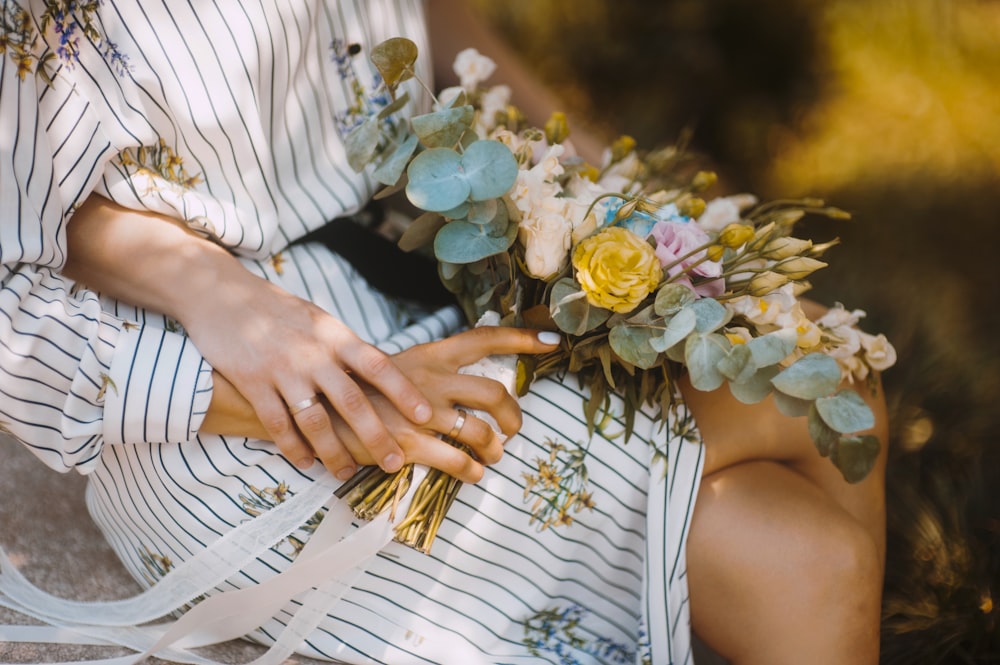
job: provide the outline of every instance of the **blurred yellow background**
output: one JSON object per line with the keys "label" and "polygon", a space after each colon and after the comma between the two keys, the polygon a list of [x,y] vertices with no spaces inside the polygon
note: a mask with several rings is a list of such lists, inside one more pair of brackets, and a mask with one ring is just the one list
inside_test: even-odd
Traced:
{"label": "blurred yellow background", "polygon": [[884,627],[885,663],[1000,663],[1000,361],[1000,256],[1000,1],[981,0],[474,0],[475,5],[559,93],[572,112],[609,137],[628,132],[647,148],[674,142],[686,128],[693,131],[693,145],[722,174],[723,194],[750,190],[765,198],[816,195],[854,214],[852,222],[807,221],[801,229],[819,241],[839,235],[845,243],[827,254],[831,267],[814,276],[814,298],[867,310],[866,330],[887,333],[899,352],[899,364],[884,377],[894,421],[889,490],[890,545]]}

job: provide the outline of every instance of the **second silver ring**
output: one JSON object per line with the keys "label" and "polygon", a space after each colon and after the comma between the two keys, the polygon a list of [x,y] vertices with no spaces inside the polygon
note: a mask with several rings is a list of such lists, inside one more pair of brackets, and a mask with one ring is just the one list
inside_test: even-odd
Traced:
{"label": "second silver ring", "polygon": [[466,420],[466,412],[458,408],[458,416],[451,430],[446,434],[446,438],[451,439],[456,439],[464,425]]}

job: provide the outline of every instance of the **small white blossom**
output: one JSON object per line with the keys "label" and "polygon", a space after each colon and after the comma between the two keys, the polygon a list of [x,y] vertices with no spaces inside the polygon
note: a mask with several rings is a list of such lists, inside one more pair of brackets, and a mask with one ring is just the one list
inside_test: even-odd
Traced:
{"label": "small white blossom", "polygon": [[894,365],[897,359],[896,351],[884,334],[872,335],[861,333],[861,344],[864,350],[864,356],[865,360],[870,367],[877,371],[883,371]]}
{"label": "small white blossom", "polygon": [[471,92],[482,82],[489,78],[497,68],[494,61],[488,57],[481,54],[475,48],[468,48],[457,54],[453,67],[454,72],[459,76],[462,87]]}

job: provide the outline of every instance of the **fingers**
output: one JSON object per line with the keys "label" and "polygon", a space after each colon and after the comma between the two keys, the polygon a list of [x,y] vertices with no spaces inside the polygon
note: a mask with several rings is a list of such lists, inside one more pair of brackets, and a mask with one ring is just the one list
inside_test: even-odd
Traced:
{"label": "fingers", "polygon": [[[353,339],[351,343],[338,349],[338,354],[347,367],[356,373],[359,379],[372,386],[388,398],[391,403],[403,414],[416,424],[425,424],[432,418],[432,408],[426,397],[387,355],[352,335]],[[350,413],[341,411],[350,422]],[[356,399],[353,391],[348,397]],[[354,388],[361,389],[354,383]]]}
{"label": "fingers", "polygon": [[441,348],[450,361],[459,366],[471,364],[489,355],[521,354],[534,354],[550,352],[559,345],[560,337],[557,333],[542,331],[496,326],[484,326],[466,331],[432,344]]}

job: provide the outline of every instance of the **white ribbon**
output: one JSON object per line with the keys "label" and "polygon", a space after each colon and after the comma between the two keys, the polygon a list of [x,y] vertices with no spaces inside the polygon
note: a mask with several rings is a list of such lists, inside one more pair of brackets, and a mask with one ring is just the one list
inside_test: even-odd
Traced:
{"label": "white ribbon", "polygon": [[[264,624],[298,595],[302,604],[268,651],[249,665],[279,665],[296,650],[363,573],[369,561],[394,537],[390,516],[386,513],[352,531],[353,512],[344,502],[331,495],[337,482],[326,476],[273,509],[241,525],[171,571],[151,589],[125,601],[83,602],[57,598],[31,585],[0,550],[0,604],[51,625],[47,626],[0,626],[0,640],[73,644],[115,644],[137,651],[138,655],[95,661],[94,665],[131,665],[153,655],[164,659],[194,665],[221,665],[188,650],[242,637]],[[306,521],[325,504],[329,510],[295,561],[283,572],[252,587],[211,595],[174,621],[146,626],[138,625],[163,617],[215,588]],[[407,493],[396,510],[404,515],[413,493]],[[415,467],[412,484],[419,483],[427,468]]]}

